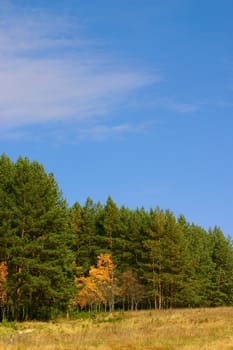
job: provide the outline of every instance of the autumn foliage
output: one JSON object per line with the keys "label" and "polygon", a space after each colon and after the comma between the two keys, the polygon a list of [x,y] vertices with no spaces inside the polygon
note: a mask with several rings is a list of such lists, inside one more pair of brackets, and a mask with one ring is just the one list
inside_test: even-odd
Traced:
{"label": "autumn foliage", "polygon": [[89,276],[87,277],[76,278],[75,282],[79,290],[75,298],[74,303],[75,305],[79,305],[82,309],[86,307],[90,310],[94,308],[97,310],[104,306],[105,310],[109,309],[111,311],[114,309],[115,297],[117,287],[116,286],[115,269],[116,267],[112,261],[111,254],[100,254],[97,259],[97,266],[92,266],[89,271]]}
{"label": "autumn foliage", "polygon": [[83,206],[76,201],[73,206],[69,207],[52,174],[47,174],[43,166],[35,161],[20,157],[13,163],[4,153],[0,158],[0,321],[48,320],[59,314],[67,315],[80,309],[97,311],[119,309],[128,310],[180,308],[189,307],[233,306],[233,243],[231,238],[226,238],[220,228],[216,227],[207,231],[201,227],[187,221],[182,214],[178,218],[169,210],[163,210],[157,207],[147,211],[143,208],[132,210],[124,206],[119,208],[110,196],[104,205],[88,198]]}
{"label": "autumn foliage", "polygon": [[141,300],[142,300],[144,291],[142,286],[139,281],[138,276],[136,272],[131,270],[130,270],[123,272],[121,278],[121,291],[120,289],[121,296],[123,300],[123,305],[127,305],[127,309],[136,310],[138,309],[138,305]]}
{"label": "autumn foliage", "polygon": [[7,267],[5,262],[1,262],[0,265],[0,305],[1,307],[5,305],[6,303],[6,298],[7,296],[5,286],[6,281],[7,277]]}

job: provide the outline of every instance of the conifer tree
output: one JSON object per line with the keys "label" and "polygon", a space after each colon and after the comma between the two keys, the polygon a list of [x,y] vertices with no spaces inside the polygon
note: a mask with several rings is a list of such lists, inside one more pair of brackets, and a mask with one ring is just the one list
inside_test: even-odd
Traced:
{"label": "conifer tree", "polygon": [[[26,158],[20,157],[13,167],[10,186],[4,189],[5,195],[11,197],[10,218],[7,222],[8,228],[8,236],[6,262],[8,271],[7,286],[7,301],[8,319],[21,320],[33,318],[49,318],[54,309],[65,309],[73,291],[73,275],[74,259],[69,248],[71,239],[68,227],[68,215],[67,206],[60,193],[53,175],[46,173],[42,165],[36,162],[31,162]],[[1,252],[6,248],[1,242]]]}
{"label": "conifer tree", "polygon": [[9,256],[9,248],[13,243],[14,239],[13,234],[14,236],[14,230],[12,227],[12,219],[14,211],[15,202],[15,198],[13,189],[14,173],[14,165],[8,157],[4,154],[0,158],[0,261],[6,261]]}
{"label": "conifer tree", "polygon": [[95,204],[89,196],[82,208],[79,203],[75,203],[71,209],[71,226],[73,237],[73,247],[76,257],[76,263],[79,269],[79,273],[87,274],[89,269],[91,265],[95,264],[96,259],[101,250],[100,246],[101,244],[98,238],[96,226],[96,217],[100,209],[99,204]]}
{"label": "conifer tree", "polygon": [[185,234],[188,244],[189,267],[190,267],[188,275],[186,277],[190,281],[186,296],[183,294],[184,300],[184,305],[187,306],[197,307],[202,306],[209,306],[211,302],[211,295],[213,291],[213,276],[215,265],[212,258],[212,243],[208,234],[203,228],[194,224],[186,226]]}
{"label": "conifer tree", "polygon": [[152,210],[150,224],[148,232],[149,238],[144,243],[144,245],[148,251],[149,255],[149,262],[147,266],[147,279],[151,286],[151,294],[155,308],[164,308],[182,305],[182,301],[180,298],[180,291],[185,288],[185,277],[188,260],[187,242],[183,233],[176,221],[174,215],[168,210],[165,212],[157,208],[156,210]]}
{"label": "conifer tree", "polygon": [[113,250],[115,247],[115,241],[117,236],[118,238],[119,230],[119,209],[110,196],[107,199],[106,205],[105,205],[103,213],[103,226],[105,241],[105,249],[109,249],[109,252],[113,252]]}
{"label": "conifer tree", "polygon": [[214,229],[209,231],[211,242],[212,240],[212,259],[215,265],[212,279],[214,288],[211,296],[211,301],[212,305],[216,306],[225,305],[233,305],[233,251],[230,239],[226,239],[223,234],[219,227],[214,227]]}

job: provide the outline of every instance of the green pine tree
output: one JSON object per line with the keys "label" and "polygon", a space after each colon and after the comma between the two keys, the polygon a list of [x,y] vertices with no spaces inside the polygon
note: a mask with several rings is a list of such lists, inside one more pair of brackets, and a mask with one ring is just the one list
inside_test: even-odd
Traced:
{"label": "green pine tree", "polygon": [[[11,180],[11,186],[5,190],[5,195],[13,199],[9,211],[11,213],[9,222],[7,256],[6,262],[8,267],[7,286],[7,307],[9,319],[22,320],[33,318],[49,318],[54,310],[65,310],[72,296],[74,285],[73,281],[74,271],[74,258],[71,252],[71,236],[69,231],[67,206],[61,195],[53,175],[46,173],[42,165],[20,157],[14,165],[13,174]],[[6,225],[4,219],[2,225]]]}

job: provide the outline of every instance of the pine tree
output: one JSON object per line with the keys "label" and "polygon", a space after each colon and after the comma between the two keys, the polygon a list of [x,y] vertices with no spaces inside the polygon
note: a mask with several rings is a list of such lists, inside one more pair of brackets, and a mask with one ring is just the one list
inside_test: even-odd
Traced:
{"label": "pine tree", "polygon": [[148,231],[148,239],[144,243],[145,248],[148,250],[149,258],[147,266],[146,278],[149,283],[150,293],[155,308],[162,308],[178,306],[182,305],[181,291],[185,288],[185,276],[188,264],[188,249],[186,239],[175,218],[173,214],[168,210],[165,212],[157,208],[156,210],[152,210],[151,213],[150,225]]}
{"label": "pine tree", "polygon": [[12,227],[12,219],[14,211],[15,203],[14,190],[13,192],[14,165],[8,157],[4,153],[0,158],[0,261],[7,261],[9,254],[9,247],[13,244],[14,236],[13,238],[14,233],[14,229]]}
{"label": "pine tree", "polygon": [[81,252],[83,244],[82,239],[82,225],[83,227],[82,212],[83,210],[81,206],[77,201],[71,208],[70,211],[70,227],[72,234],[72,249],[75,255],[75,262],[78,267],[82,270],[82,256]]}
{"label": "pine tree", "polygon": [[145,265],[145,278],[147,282],[149,291],[150,291],[148,295],[149,299],[152,299],[155,310],[157,308],[161,309],[163,307],[165,295],[164,294],[164,284],[163,280],[164,272],[164,250],[166,247],[166,234],[165,230],[166,218],[163,211],[158,208],[155,211],[151,209],[150,216],[150,222],[148,230],[148,238],[142,243],[148,252],[148,261]]}
{"label": "pine tree", "polygon": [[49,318],[52,311],[56,309],[65,310],[73,291],[73,257],[70,248],[71,237],[68,228],[68,215],[67,206],[60,193],[53,175],[46,173],[42,165],[35,162],[31,162],[26,158],[19,158],[14,165],[11,183],[4,193],[11,198],[10,219],[8,223],[9,228],[8,232],[9,236],[6,261],[8,270],[7,287],[7,307],[9,319],[20,320],[32,318]]}
{"label": "pine tree", "polygon": [[199,307],[200,306],[209,306],[211,302],[211,295],[214,288],[212,278],[215,266],[212,257],[212,244],[209,236],[207,232],[201,227],[194,224],[186,225],[185,234],[188,244],[189,267],[189,271],[186,278],[188,279],[189,283],[186,296],[184,296],[184,302],[185,306]]}
{"label": "pine tree", "polygon": [[101,209],[97,203],[96,205],[90,197],[86,201],[84,206],[82,208],[79,203],[75,203],[71,209],[71,228],[73,235],[73,250],[75,251],[76,259],[76,263],[79,270],[79,274],[87,274],[90,266],[95,264],[96,259],[101,249],[101,244],[98,238],[96,226],[96,217]]}
{"label": "pine tree", "polygon": [[232,245],[230,239],[226,239],[223,233],[220,228],[214,226],[214,229],[209,231],[210,237],[212,244],[213,249],[212,252],[212,259],[215,265],[212,279],[214,288],[210,299],[211,299],[212,306],[229,305],[233,305],[233,252]]}
{"label": "pine tree", "polygon": [[115,241],[118,236],[119,232],[119,210],[117,206],[114,202],[111,197],[108,197],[107,200],[103,213],[103,226],[105,241],[105,247],[109,252],[113,252],[113,250],[115,247]]}
{"label": "pine tree", "polygon": [[130,231],[131,212],[128,208],[122,207],[119,210],[119,215],[117,229],[117,234],[114,239],[114,244],[113,248],[112,253],[114,257],[114,261],[117,265],[118,267],[118,271],[122,272],[130,268],[132,261],[132,249],[130,239],[130,234],[129,229]]}

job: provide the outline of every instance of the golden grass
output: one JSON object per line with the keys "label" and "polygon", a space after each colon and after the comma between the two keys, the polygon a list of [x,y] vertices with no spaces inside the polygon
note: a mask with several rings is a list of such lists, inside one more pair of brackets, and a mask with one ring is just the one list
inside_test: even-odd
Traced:
{"label": "golden grass", "polygon": [[61,319],[51,322],[28,322],[13,324],[4,324],[0,326],[0,350],[95,350],[140,350],[144,349],[173,350],[179,349],[186,350],[195,350],[199,349],[206,350],[228,350],[233,349],[233,308],[214,308],[210,309],[192,309],[153,311],[144,311],[107,314],[99,314],[95,319],[77,320],[65,320]]}

